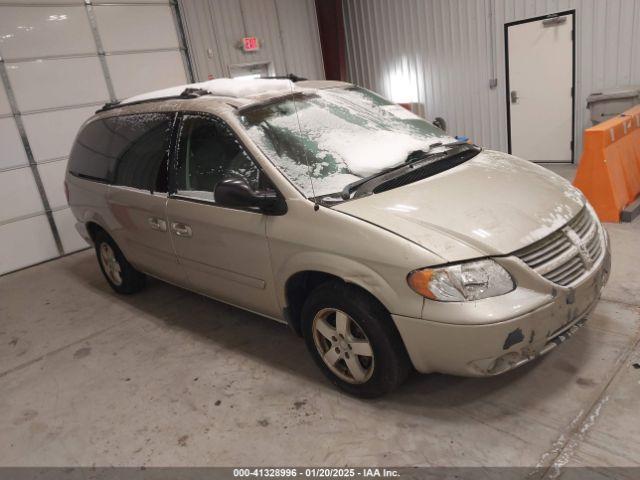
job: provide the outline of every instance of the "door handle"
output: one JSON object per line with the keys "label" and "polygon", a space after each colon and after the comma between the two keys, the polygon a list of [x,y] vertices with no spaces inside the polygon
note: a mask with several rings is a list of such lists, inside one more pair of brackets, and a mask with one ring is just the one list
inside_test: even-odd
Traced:
{"label": "door handle", "polygon": [[149,217],[148,220],[149,226],[150,224],[151,229],[156,230],[162,232],[166,232],[167,230],[167,225],[166,221],[163,220],[156,217]]}
{"label": "door handle", "polygon": [[190,226],[183,223],[176,222],[172,222],[171,226],[173,231],[177,236],[186,237],[191,237],[192,235],[192,230]]}
{"label": "door handle", "polygon": [[510,93],[511,103],[517,103],[517,102],[519,98],[517,91],[513,90]]}

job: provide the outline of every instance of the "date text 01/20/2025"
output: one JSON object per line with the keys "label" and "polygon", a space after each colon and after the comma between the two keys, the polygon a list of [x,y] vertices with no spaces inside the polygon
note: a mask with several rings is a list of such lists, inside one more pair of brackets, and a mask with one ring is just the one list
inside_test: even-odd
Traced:
{"label": "date text 01/20/2025", "polygon": [[234,478],[253,477],[288,478],[296,477],[307,478],[355,478],[360,477],[364,478],[383,477],[399,477],[399,472],[393,469],[381,468],[300,468],[240,468],[232,470]]}

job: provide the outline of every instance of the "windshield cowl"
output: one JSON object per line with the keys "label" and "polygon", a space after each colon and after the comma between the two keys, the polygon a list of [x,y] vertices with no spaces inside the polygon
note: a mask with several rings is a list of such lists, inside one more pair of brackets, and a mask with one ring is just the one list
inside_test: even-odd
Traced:
{"label": "windshield cowl", "polygon": [[[441,141],[431,144],[428,149],[412,152],[403,163],[347,185],[342,189],[341,196],[342,200],[349,200],[354,193],[355,198],[375,192],[371,189],[379,188],[379,186],[410,174],[406,179],[406,183],[419,180],[453,167],[471,158],[481,151],[480,147],[464,142],[455,142],[443,145]],[[436,162],[453,159],[455,156],[456,160],[427,170],[422,170]]]}

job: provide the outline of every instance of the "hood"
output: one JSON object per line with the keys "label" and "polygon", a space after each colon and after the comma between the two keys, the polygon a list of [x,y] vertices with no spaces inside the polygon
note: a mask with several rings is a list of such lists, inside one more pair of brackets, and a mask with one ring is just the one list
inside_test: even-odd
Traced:
{"label": "hood", "polygon": [[579,212],[585,203],[583,195],[563,178],[540,166],[504,153],[484,150],[471,160],[457,167],[423,180],[402,187],[337,205],[334,209],[377,225],[415,242],[449,262],[490,255],[506,255],[537,241],[563,226]]}

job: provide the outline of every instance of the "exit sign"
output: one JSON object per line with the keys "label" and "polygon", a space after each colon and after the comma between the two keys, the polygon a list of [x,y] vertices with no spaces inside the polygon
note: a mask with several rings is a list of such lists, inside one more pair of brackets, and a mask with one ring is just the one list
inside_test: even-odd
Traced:
{"label": "exit sign", "polygon": [[243,37],[242,42],[243,50],[246,52],[257,51],[260,49],[260,45],[258,39],[255,37]]}

